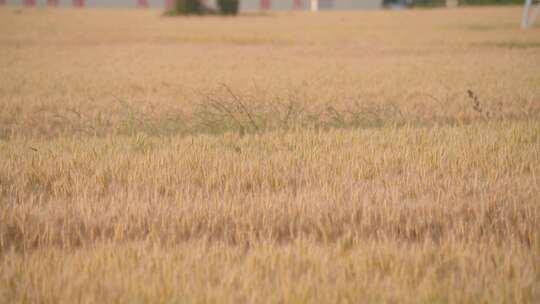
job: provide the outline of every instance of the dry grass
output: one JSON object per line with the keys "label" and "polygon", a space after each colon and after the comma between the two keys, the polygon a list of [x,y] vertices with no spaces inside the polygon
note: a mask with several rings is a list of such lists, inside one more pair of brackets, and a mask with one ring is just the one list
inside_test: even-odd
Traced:
{"label": "dry grass", "polygon": [[282,13],[264,16],[164,18],[156,11],[18,9],[3,6],[0,10],[0,303],[100,303],[107,302],[228,303],[383,302],[416,303],[535,303],[540,302],[540,27],[519,31],[520,7],[471,9],[304,14]]}

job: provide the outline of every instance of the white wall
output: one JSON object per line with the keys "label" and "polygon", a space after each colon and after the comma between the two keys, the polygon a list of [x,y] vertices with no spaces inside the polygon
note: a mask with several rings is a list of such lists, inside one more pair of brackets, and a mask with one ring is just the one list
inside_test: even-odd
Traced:
{"label": "white wall", "polygon": [[[320,0],[319,8],[322,10],[335,9],[343,10],[354,9],[374,9],[382,7],[382,0]],[[85,0],[85,5],[89,7],[136,7],[137,0]],[[293,9],[293,0],[271,0],[271,10],[288,10]],[[260,7],[260,0],[241,0],[241,11],[257,11]],[[149,6],[156,8],[164,7],[165,0],[148,0]],[[58,0],[60,6],[72,6],[72,0]],[[23,0],[6,0],[6,4],[17,5],[22,5]],[[303,0],[303,10],[309,10],[310,4],[310,0]],[[36,0],[37,5],[41,6],[45,6],[47,0]],[[212,6],[215,6],[216,0],[208,0],[207,3]]]}

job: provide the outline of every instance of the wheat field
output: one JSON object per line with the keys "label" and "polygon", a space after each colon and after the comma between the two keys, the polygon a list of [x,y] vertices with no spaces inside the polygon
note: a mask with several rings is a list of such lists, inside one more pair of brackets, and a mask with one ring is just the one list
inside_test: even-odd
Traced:
{"label": "wheat field", "polygon": [[68,9],[27,9],[5,6],[0,8],[0,303],[539,303],[540,291],[540,26],[520,31],[520,6],[396,11],[244,14],[236,18],[206,17],[164,18],[158,10]]}

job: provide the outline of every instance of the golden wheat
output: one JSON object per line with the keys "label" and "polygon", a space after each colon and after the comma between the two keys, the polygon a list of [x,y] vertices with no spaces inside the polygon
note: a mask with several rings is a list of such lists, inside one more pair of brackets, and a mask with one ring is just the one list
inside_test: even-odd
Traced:
{"label": "golden wheat", "polygon": [[235,303],[375,302],[532,303],[540,301],[540,54],[539,27],[519,31],[520,7],[403,11],[247,14],[236,18],[207,17],[165,18],[156,11],[39,9],[0,8],[0,303],[196,302]]}

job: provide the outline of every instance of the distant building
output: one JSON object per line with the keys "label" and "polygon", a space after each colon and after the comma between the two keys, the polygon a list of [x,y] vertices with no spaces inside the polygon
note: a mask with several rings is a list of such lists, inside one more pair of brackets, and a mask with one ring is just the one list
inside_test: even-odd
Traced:
{"label": "distant building", "polygon": [[[55,1],[47,0],[4,0],[5,4],[20,5],[24,3],[39,6],[45,6],[49,3],[56,3],[60,6],[73,6],[82,4],[87,7],[138,7],[139,0],[81,0],[59,0]],[[257,11],[261,9],[267,8],[271,10],[310,10],[310,0],[241,0],[241,11]],[[383,0],[319,0],[319,10],[345,10],[368,9],[378,9],[383,7]],[[165,7],[165,3],[169,0],[147,0],[143,3],[147,3],[149,7],[157,8],[160,7]],[[206,3],[210,6],[215,7],[216,0],[207,0]]]}

